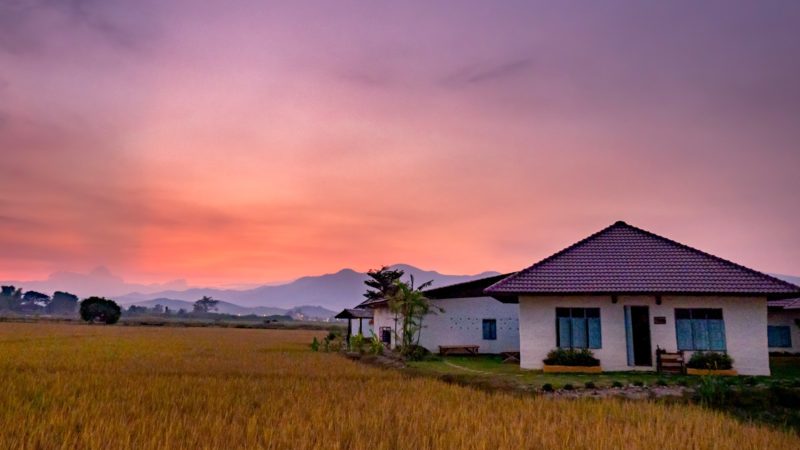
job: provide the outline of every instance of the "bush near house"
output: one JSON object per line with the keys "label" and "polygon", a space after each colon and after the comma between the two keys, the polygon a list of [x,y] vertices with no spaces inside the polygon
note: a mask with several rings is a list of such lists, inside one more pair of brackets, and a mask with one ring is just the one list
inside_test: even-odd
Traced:
{"label": "bush near house", "polygon": [[588,367],[600,365],[600,361],[594,357],[594,355],[592,351],[588,349],[565,349],[559,348],[550,351],[547,356],[548,357],[542,361],[547,365],[574,366]]}
{"label": "bush near house", "polygon": [[728,355],[729,354],[716,352],[695,352],[692,356],[687,364],[687,367],[695,369],[724,370],[732,369],[734,360]]}

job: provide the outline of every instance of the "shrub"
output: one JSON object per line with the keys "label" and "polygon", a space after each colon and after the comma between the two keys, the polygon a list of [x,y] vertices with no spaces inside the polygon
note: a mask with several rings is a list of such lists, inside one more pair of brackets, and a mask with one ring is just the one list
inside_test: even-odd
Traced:
{"label": "shrub", "polygon": [[663,379],[658,379],[656,383],[659,386],[668,386],[668,384],[667,380]]}
{"label": "shrub", "polygon": [[359,333],[358,335],[351,336],[349,344],[351,351],[362,353],[364,352],[365,339],[363,335]]}
{"label": "shrub", "polygon": [[541,389],[545,392],[553,392],[554,390],[553,384],[547,383],[543,385]]}
{"label": "shrub", "polygon": [[733,368],[733,360],[727,353],[711,352],[695,352],[692,356],[687,364],[687,367],[697,369],[726,370]]}
{"label": "shrub", "polygon": [[632,384],[637,387],[643,387],[644,385],[644,384],[641,380],[637,380],[632,383]]}
{"label": "shrub", "polygon": [[320,345],[320,344],[317,338],[315,337],[314,337],[310,346],[312,351],[315,352],[319,351]]}
{"label": "shrub", "polygon": [[585,384],[585,388],[588,389],[596,389],[596,384],[591,381],[587,381]]}
{"label": "shrub", "polygon": [[369,346],[369,353],[375,355],[382,355],[384,350],[384,346],[377,335],[373,335],[370,341]]}
{"label": "shrub", "polygon": [[80,305],[80,315],[82,319],[90,323],[101,322],[108,324],[115,324],[119,319],[121,314],[121,310],[117,303],[112,300],[100,297],[91,297],[82,301]]}
{"label": "shrub", "polygon": [[713,376],[711,377],[703,377],[700,383],[697,387],[695,395],[697,399],[701,404],[709,406],[722,406],[726,404],[732,390],[722,378]]}
{"label": "shrub", "polygon": [[408,345],[410,346],[400,347],[399,350],[400,354],[408,360],[411,361],[420,361],[427,358],[430,354],[430,351],[423,347],[418,345]]}
{"label": "shrub", "polygon": [[612,384],[612,387],[617,388],[622,388],[623,386],[623,384],[619,381],[614,380]]}
{"label": "shrub", "polygon": [[548,365],[579,366],[597,366],[601,363],[598,359],[594,358],[593,352],[588,349],[565,349],[559,348],[550,351],[543,362]]}
{"label": "shrub", "polygon": [[568,383],[563,386],[563,390],[565,390],[569,391],[574,390],[574,386],[572,384]]}

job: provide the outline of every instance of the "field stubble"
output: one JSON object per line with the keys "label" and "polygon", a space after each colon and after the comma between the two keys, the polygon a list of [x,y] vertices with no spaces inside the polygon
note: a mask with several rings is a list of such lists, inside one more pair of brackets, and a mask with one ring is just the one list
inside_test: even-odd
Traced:
{"label": "field stubble", "polygon": [[758,449],[799,448],[798,436],[762,426],[744,424],[722,414],[691,406],[605,400],[558,400],[485,393],[425,378],[408,378],[397,372],[357,364],[335,354],[310,353],[307,344],[319,331],[200,328],[153,328],[44,324],[0,324],[0,448],[82,448],[87,449],[148,448],[328,448],[332,449],[505,448],[721,448]]}

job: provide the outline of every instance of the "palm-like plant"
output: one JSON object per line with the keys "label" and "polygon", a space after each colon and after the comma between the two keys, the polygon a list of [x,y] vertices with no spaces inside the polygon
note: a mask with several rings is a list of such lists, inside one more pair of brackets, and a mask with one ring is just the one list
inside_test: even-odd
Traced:
{"label": "palm-like plant", "polygon": [[426,282],[415,288],[413,276],[410,276],[410,283],[406,283],[399,281],[395,281],[395,290],[387,299],[390,310],[401,319],[401,333],[395,332],[396,336],[402,343],[402,350],[408,350],[418,345],[421,334],[423,321],[425,316],[435,310],[441,311],[441,309],[432,304],[422,291],[431,285],[432,281]]}

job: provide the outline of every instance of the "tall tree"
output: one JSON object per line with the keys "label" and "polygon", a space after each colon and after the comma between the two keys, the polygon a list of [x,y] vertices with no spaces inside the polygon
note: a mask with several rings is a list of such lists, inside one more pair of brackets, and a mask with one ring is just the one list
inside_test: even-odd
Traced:
{"label": "tall tree", "polygon": [[363,283],[370,288],[363,295],[369,300],[373,300],[386,299],[392,295],[396,290],[396,284],[404,274],[404,270],[392,269],[387,266],[383,266],[377,270],[372,269],[367,272],[368,279]]}
{"label": "tall tree", "polygon": [[202,298],[194,303],[194,312],[201,313],[207,313],[216,310],[216,306],[219,301],[214,299],[209,296],[203,296]]}

